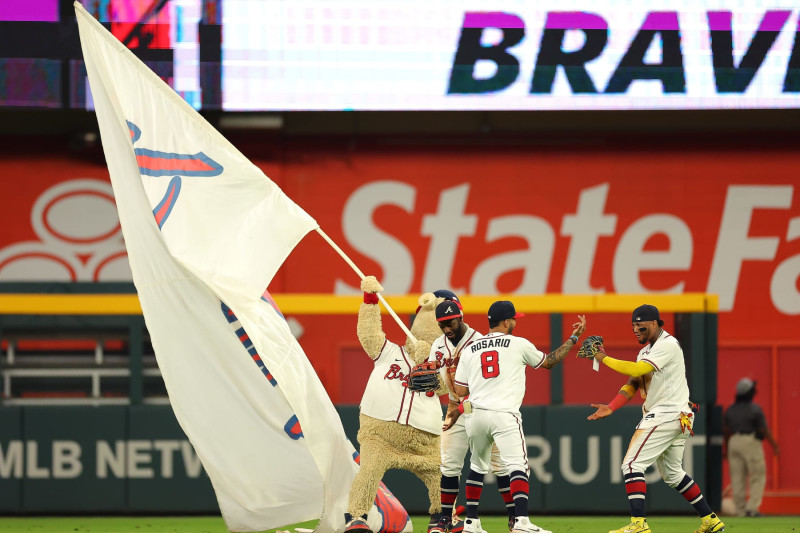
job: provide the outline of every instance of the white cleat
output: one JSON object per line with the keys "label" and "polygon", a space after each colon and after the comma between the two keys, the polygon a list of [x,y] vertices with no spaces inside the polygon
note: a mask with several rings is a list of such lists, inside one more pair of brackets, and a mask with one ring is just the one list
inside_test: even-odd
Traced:
{"label": "white cleat", "polygon": [[463,533],[484,533],[484,530],[482,529],[480,519],[465,518]]}
{"label": "white cleat", "polygon": [[529,517],[515,517],[513,528],[510,533],[552,533],[552,531],[547,530],[540,527],[530,522]]}

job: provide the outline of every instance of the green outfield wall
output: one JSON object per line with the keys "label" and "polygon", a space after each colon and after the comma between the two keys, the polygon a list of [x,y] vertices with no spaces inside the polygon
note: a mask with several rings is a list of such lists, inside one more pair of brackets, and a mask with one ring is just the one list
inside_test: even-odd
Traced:
{"label": "green outfield wall", "polygon": [[[218,513],[218,509],[212,486],[189,442],[181,430],[169,406],[44,407],[4,406],[0,408],[0,513],[12,514],[63,513]],[[624,407],[605,420],[591,422],[585,421],[592,408],[539,406],[522,408],[531,472],[531,513],[628,513],[627,501],[619,466],[640,413],[638,407]],[[707,483],[707,457],[716,457],[705,445],[709,416],[700,416],[686,447],[684,466],[706,492],[713,504],[716,482]],[[421,481],[405,471],[390,471],[384,481],[411,513],[427,512],[426,490]],[[692,508],[674,491],[661,482],[656,471],[648,471],[648,508],[649,512],[690,513]],[[487,478],[481,505],[484,512],[503,512],[503,507],[493,479]],[[338,409],[347,434],[357,446],[358,407],[342,405]]]}

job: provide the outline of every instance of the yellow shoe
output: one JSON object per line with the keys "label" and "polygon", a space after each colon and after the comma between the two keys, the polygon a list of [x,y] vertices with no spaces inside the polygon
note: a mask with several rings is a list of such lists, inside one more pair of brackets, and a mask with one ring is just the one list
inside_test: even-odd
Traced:
{"label": "yellow shoe", "polygon": [[702,522],[700,527],[694,533],[716,533],[724,531],[725,529],[724,523],[722,522],[716,514],[713,513],[702,518]]}
{"label": "yellow shoe", "polygon": [[644,517],[631,517],[631,523],[625,527],[615,530],[609,531],[609,533],[650,533],[651,531]]}

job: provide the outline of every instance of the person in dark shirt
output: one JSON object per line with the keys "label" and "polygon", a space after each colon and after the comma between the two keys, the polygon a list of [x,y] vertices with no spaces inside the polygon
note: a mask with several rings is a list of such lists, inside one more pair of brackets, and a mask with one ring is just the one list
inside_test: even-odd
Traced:
{"label": "person in dark shirt", "polygon": [[[724,435],[730,472],[734,503],[738,516],[758,516],[766,481],[766,466],[762,440],[767,439],[777,457],[780,453],[779,447],[768,428],[762,408],[753,402],[756,391],[756,382],[748,378],[743,378],[736,384],[736,401],[726,411],[724,417]],[[745,500],[748,483],[750,492],[749,500]]]}

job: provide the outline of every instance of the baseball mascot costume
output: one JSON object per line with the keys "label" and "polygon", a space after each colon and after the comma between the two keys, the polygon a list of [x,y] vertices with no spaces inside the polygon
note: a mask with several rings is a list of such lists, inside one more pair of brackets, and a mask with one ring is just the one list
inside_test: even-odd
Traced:
{"label": "baseball mascot costume", "polygon": [[[437,392],[444,393],[447,387],[439,379],[435,363],[431,366],[424,364],[429,355],[431,343],[442,334],[435,317],[436,304],[454,296],[449,290],[422,294],[419,298],[419,308],[410,331],[416,341],[409,338],[403,347],[386,339],[382,326],[378,295],[384,289],[373,275],[362,279],[361,287],[364,292],[364,302],[360,305],[357,327],[359,341],[374,365],[360,405],[358,440],[360,447],[360,468],[350,489],[345,532],[372,533],[367,516],[384,473],[390,469],[402,469],[414,473],[427,487],[430,505],[431,522],[434,526],[440,518],[440,439],[442,423],[442,408]],[[413,372],[416,383],[425,382],[430,376],[434,384],[408,386]]]}

